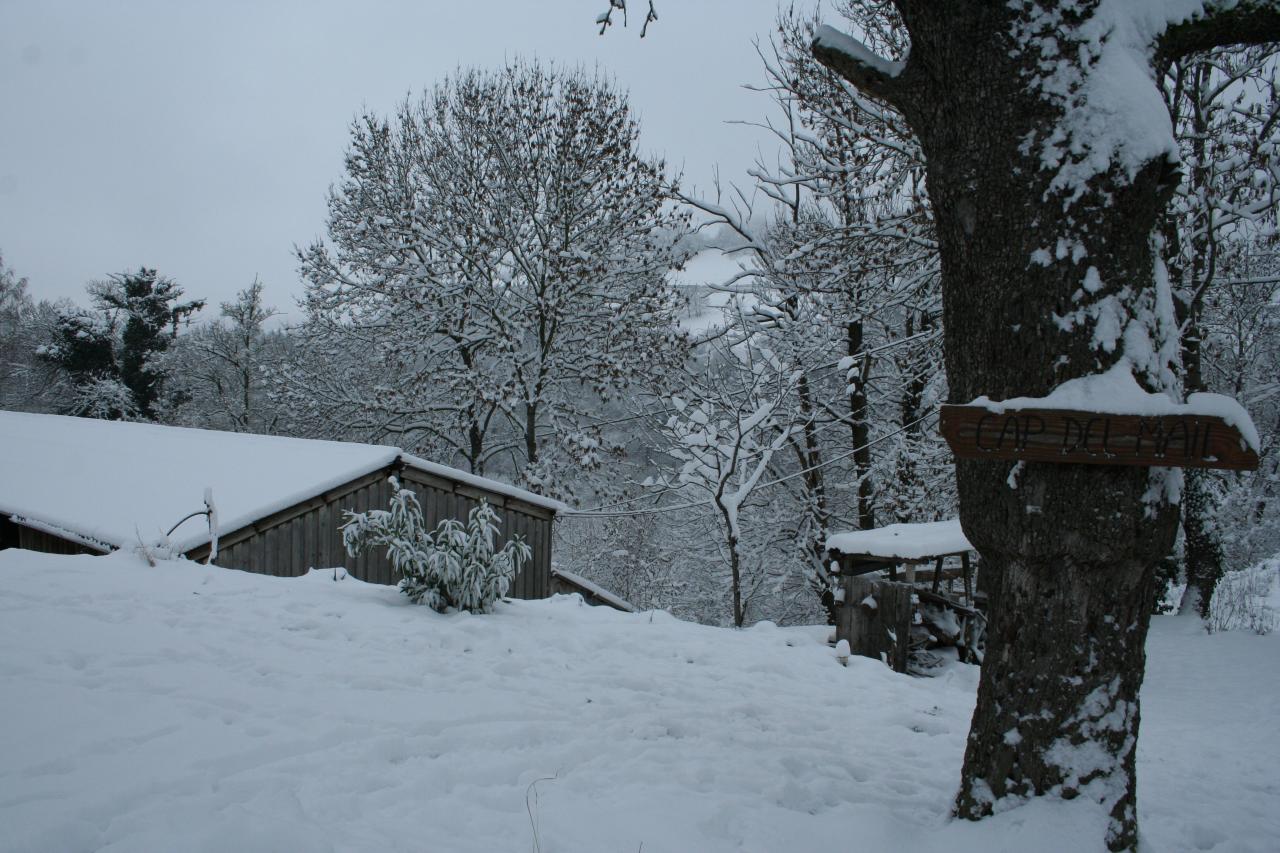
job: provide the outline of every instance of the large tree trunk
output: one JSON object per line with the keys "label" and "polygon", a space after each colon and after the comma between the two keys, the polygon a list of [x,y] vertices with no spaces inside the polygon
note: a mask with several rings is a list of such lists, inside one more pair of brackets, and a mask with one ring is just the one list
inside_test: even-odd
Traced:
{"label": "large tree trunk", "polygon": [[870,365],[869,356],[863,352],[864,342],[863,322],[857,320],[846,323],[847,355],[857,360],[859,373],[849,398],[851,439],[853,444],[853,458],[855,474],[858,478],[858,528],[865,530],[875,528],[874,505],[874,487],[871,477],[871,458],[869,412],[867,389]]}
{"label": "large tree trunk", "polygon": [[[1171,385],[1176,332],[1169,284],[1159,273],[1152,232],[1177,183],[1171,130],[1150,118],[1162,108],[1152,69],[1133,74],[1135,66],[1229,43],[1280,39],[1280,1],[1186,5],[1182,22],[1160,24],[1155,6],[1085,1],[893,0],[912,38],[905,65],[888,64],[847,38],[820,31],[814,56],[866,93],[898,107],[922,143],[942,265],[946,365],[952,401],[1044,395],[1065,381],[1102,372],[1126,359],[1138,380],[1154,390]],[[1179,473],[1158,469],[1027,463],[1012,481],[1007,463],[962,459],[956,466],[963,529],[984,558],[992,593],[986,652],[956,808],[963,818],[990,814],[999,799],[1026,795],[1089,796],[1111,812],[1107,844],[1116,851],[1137,846],[1135,755],[1151,586],[1156,563],[1171,547],[1177,523]],[[1143,15],[1120,26],[1092,20],[1102,8],[1111,16]],[[1118,101],[1090,102],[1093,97],[1117,95],[1116,85],[1127,87]],[[1097,23],[1094,40],[1080,27]],[[1110,66],[1098,58],[1112,49]]]}
{"label": "large tree trunk", "polygon": [[[1172,546],[1178,514],[1165,495],[1176,490],[1165,471],[1028,463],[1011,489],[1008,463],[963,460],[956,465],[963,528],[983,556],[992,594],[986,651],[957,805],[958,815],[975,819],[991,813],[996,799],[1009,796],[1088,794],[1108,808],[1112,820],[1108,843],[1113,850],[1134,848],[1137,835],[1134,761],[1139,719],[1138,702],[1155,564]],[[989,28],[954,18],[932,33],[945,48],[934,78],[946,80],[915,119],[928,159],[929,190],[937,214],[943,271],[946,360],[952,401],[1045,395],[1064,380],[1101,372],[1116,362],[1123,350],[1096,346],[1093,327],[1066,330],[1053,317],[1110,297],[1130,316],[1124,319],[1159,348],[1156,328],[1144,328],[1139,316],[1156,302],[1152,229],[1172,187],[1164,160],[1150,163],[1129,181],[1108,173],[1085,185],[1065,216],[1034,151],[1026,153],[1021,141],[1034,134],[1048,106],[1025,91],[1007,41],[990,35],[1009,32],[1009,23]],[[1080,296],[1090,266],[1103,287],[1083,301]],[[1062,244],[1084,249],[1080,262],[1056,254]],[[1033,263],[1032,256],[1046,248],[1052,255],[1049,264]],[[1003,4],[982,5],[999,17],[1008,14]],[[1139,381],[1157,379],[1136,365]],[[968,53],[973,58],[959,66],[952,59]]]}
{"label": "large tree trunk", "polygon": [[[946,3],[897,0],[912,39],[909,62],[899,74],[820,36],[814,55],[862,89],[899,107],[919,137],[927,161],[928,191],[936,216],[942,268],[945,357],[952,402],[1044,395],[1066,380],[1104,372],[1125,357],[1137,380],[1153,390],[1167,385],[1172,320],[1168,283],[1158,280],[1153,230],[1178,178],[1157,140],[1138,140],[1148,159],[1135,165],[1112,152],[1089,152],[1093,139],[1060,139],[1058,153],[1084,177],[1054,185],[1059,169],[1046,166],[1046,147],[1080,103],[1034,85],[1046,62],[1087,79],[1093,61],[1084,46],[1071,40],[1069,27],[1094,14],[1094,3],[1057,9],[1063,18],[1035,17],[1034,4],[957,0]],[[1026,462],[1011,488],[1009,463],[964,459],[956,465],[962,526],[983,557],[992,598],[986,650],[956,811],[971,820],[991,813],[1001,798],[1037,795],[1088,796],[1110,811],[1107,844],[1116,851],[1137,845],[1135,760],[1146,636],[1155,566],[1171,547],[1177,523],[1178,471]],[[1073,161],[1072,143],[1083,144],[1085,157]],[[1098,318],[1115,323],[1112,335]]]}

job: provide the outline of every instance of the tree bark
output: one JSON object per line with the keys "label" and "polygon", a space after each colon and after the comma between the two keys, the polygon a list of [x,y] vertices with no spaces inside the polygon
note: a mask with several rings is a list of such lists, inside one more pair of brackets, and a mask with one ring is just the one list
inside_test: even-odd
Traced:
{"label": "tree bark", "polygon": [[[1015,491],[1007,485],[1008,465],[963,459],[956,464],[962,526],[980,552],[992,584],[986,652],[956,807],[959,815],[973,820],[991,814],[996,799],[1049,794],[1069,798],[1085,792],[1103,804],[1112,818],[1107,844],[1112,850],[1133,849],[1137,836],[1134,762],[1151,588],[1156,563],[1172,546],[1178,512],[1162,496],[1164,471],[1025,463]],[[1008,56],[1008,19],[975,26],[953,18],[944,30],[929,30],[947,49],[931,76],[949,80],[915,115],[928,161],[929,189],[937,217],[943,273],[946,358],[952,402],[1044,395],[1065,380],[1105,371],[1122,355],[1096,347],[1091,330],[1065,330],[1053,317],[1072,311],[1089,266],[1104,285],[1099,298],[1155,293],[1152,230],[1171,190],[1169,166],[1161,160],[1149,163],[1129,181],[1109,172],[1084,186],[1068,217],[1043,202],[1055,196],[1037,158],[1020,144],[1047,119],[1048,104],[1026,92]],[[1054,251],[1060,243],[1083,246],[1085,264],[1057,257],[1046,266],[1031,261],[1037,250]],[[946,60],[968,51],[977,55],[961,65]],[[1007,15],[1002,4],[974,18]],[[1130,312],[1143,310],[1130,298]]]}
{"label": "tree bark", "polygon": [[864,339],[863,323],[859,320],[846,323],[847,353],[851,358],[859,359],[859,372],[853,392],[849,396],[851,437],[853,445],[853,458],[855,474],[858,478],[858,521],[859,529],[867,530],[875,527],[874,502],[874,489],[870,474],[871,458],[869,416],[866,384],[869,376],[869,356],[863,353]]}
{"label": "tree bark", "polygon": [[[894,0],[912,39],[909,59],[898,64],[881,61],[860,46],[819,30],[813,54],[852,84],[901,111],[921,141],[937,228],[942,269],[945,358],[952,402],[1044,395],[1064,381],[1105,371],[1124,358],[1150,390],[1169,387],[1176,329],[1168,283],[1159,276],[1153,232],[1176,184],[1176,167],[1161,154],[1173,145],[1168,128],[1134,124],[1117,149],[1097,123],[1081,131],[1087,113],[1099,52],[1126,43],[1113,27],[1097,42],[1078,28],[1099,13],[1099,0],[994,3],[987,0]],[[1026,462],[1013,489],[1006,464],[961,459],[956,466],[962,526],[983,558],[992,593],[987,645],[956,812],[973,820],[991,813],[1000,799],[1033,795],[1089,796],[1110,811],[1107,845],[1115,851],[1137,846],[1135,756],[1146,637],[1155,564],[1173,545],[1180,478],[1165,470]],[[1125,60],[1169,61],[1188,49],[1280,39],[1280,4],[1274,0],[1210,3],[1129,53]],[[1152,69],[1151,91],[1130,88],[1126,96],[1159,100]],[[1108,4],[1107,14],[1125,14],[1125,4]],[[1130,118],[1112,112],[1109,123]]]}
{"label": "tree bark", "polygon": [[526,465],[531,467],[536,465],[538,461],[538,450],[536,433],[538,414],[538,403],[526,402],[525,406],[524,429],[524,438],[526,458]]}
{"label": "tree bark", "polygon": [[806,555],[813,569],[811,583],[827,616],[828,624],[837,625],[840,609],[835,599],[835,589],[826,563],[827,555],[826,541],[829,528],[829,516],[813,400],[812,391],[807,376],[801,375],[797,385],[797,392],[803,424],[803,447],[797,447],[801,467],[805,472],[803,477],[806,506],[805,511],[809,521],[807,532]]}
{"label": "tree bark", "polygon": [[[1153,232],[1176,184],[1175,166],[1158,153],[1135,165],[1105,150],[1102,168],[1066,185],[1055,183],[1059,165],[1046,165],[1043,151],[1080,103],[1032,84],[1045,63],[1087,79],[1093,63],[1084,41],[1072,42],[1071,28],[1097,12],[1097,3],[991,3],[984,0],[897,0],[913,44],[905,68],[866,60],[819,33],[814,55],[865,92],[900,109],[920,139],[927,163],[928,190],[936,218],[942,269],[945,358],[952,402],[1044,395],[1066,380],[1103,372],[1127,357],[1138,380],[1154,390],[1168,383],[1169,289],[1158,278]],[[961,459],[956,466],[962,526],[984,559],[992,599],[986,651],[955,811],[970,820],[990,814],[1001,799],[1041,795],[1093,798],[1111,814],[1108,847],[1131,850],[1137,842],[1135,757],[1146,638],[1156,563],[1172,546],[1178,517],[1176,472],[1027,462],[1012,489],[1007,464]],[[1118,335],[1100,342],[1098,318],[1105,308],[1118,318]]]}
{"label": "tree bark", "polygon": [[1211,520],[1213,502],[1209,487],[1212,475],[1199,469],[1190,469],[1185,472],[1185,481],[1182,517],[1184,536],[1184,555],[1187,585],[1182,607],[1194,606],[1201,618],[1208,619],[1210,606],[1214,592],[1224,570],[1222,545]]}

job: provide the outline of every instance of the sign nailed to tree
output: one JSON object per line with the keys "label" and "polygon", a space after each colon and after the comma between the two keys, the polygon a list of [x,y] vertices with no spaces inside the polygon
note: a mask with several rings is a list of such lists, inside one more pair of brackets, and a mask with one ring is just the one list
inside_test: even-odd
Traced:
{"label": "sign nailed to tree", "polygon": [[1006,459],[1064,463],[1215,468],[1252,471],[1258,467],[1258,456],[1238,428],[1219,415],[1185,413],[1154,415],[1121,414],[1046,408],[1007,408],[999,410],[984,405],[943,405],[940,429],[956,457],[970,459]]}

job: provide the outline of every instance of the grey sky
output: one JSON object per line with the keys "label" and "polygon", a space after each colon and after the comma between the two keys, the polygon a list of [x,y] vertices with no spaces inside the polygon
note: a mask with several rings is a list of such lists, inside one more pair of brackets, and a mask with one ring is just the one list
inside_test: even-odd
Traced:
{"label": "grey sky", "polygon": [[769,34],[778,0],[660,0],[660,20],[641,41],[637,18],[599,38],[592,22],[608,0],[404,2],[73,2],[0,0],[0,249],[7,265],[28,278],[36,298],[82,298],[86,281],[144,265],[155,267],[215,306],[260,274],[271,302],[288,311],[300,289],[291,246],[313,240],[323,229],[326,188],[339,177],[349,121],[365,105],[383,114],[410,91],[416,93],[462,65],[493,66],[514,55],[603,68],[631,93],[647,149],[684,168],[687,183],[707,188],[717,162],[725,180],[742,182],[761,145],[773,150],[763,133],[727,122],[763,118],[769,99],[740,87],[763,78],[751,39]]}

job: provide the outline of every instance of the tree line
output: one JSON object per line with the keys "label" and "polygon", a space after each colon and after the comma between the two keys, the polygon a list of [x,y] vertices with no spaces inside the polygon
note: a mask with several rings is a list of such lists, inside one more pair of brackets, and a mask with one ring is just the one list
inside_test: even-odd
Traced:
{"label": "tree line", "polygon": [[[937,226],[920,142],[895,106],[867,95],[813,57],[814,19],[788,10],[760,50],[769,112],[758,121],[779,140],[779,157],[759,163],[742,184],[694,194],[658,159],[640,154],[639,124],[621,90],[597,75],[516,61],[496,70],[463,70],[385,116],[365,112],[352,122],[343,175],[330,192],[326,238],[296,249],[304,288],[301,322],[285,327],[255,280],[207,320],[175,281],[145,267],[88,284],[89,307],[33,301],[25,281],[0,263],[0,406],[241,431],[391,443],[475,473],[499,476],[597,512],[560,524],[558,559],[639,603],[714,622],[801,621],[833,617],[836,604],[824,546],[831,531],[955,516],[957,499],[950,455],[936,433],[935,407],[947,397]],[[1181,57],[1163,69],[1164,96],[1188,167],[1161,229],[1180,320],[1185,388],[1228,392],[1249,406],[1264,436],[1263,469],[1253,474],[1191,473],[1183,506],[1183,564],[1204,607],[1222,570],[1280,550],[1276,439],[1280,432],[1275,227],[1277,82],[1274,51],[1217,48]],[[846,23],[888,58],[906,55],[904,30],[878,6],[843,5]],[[737,259],[738,274],[682,287],[677,272],[691,256],[710,250]]]}

